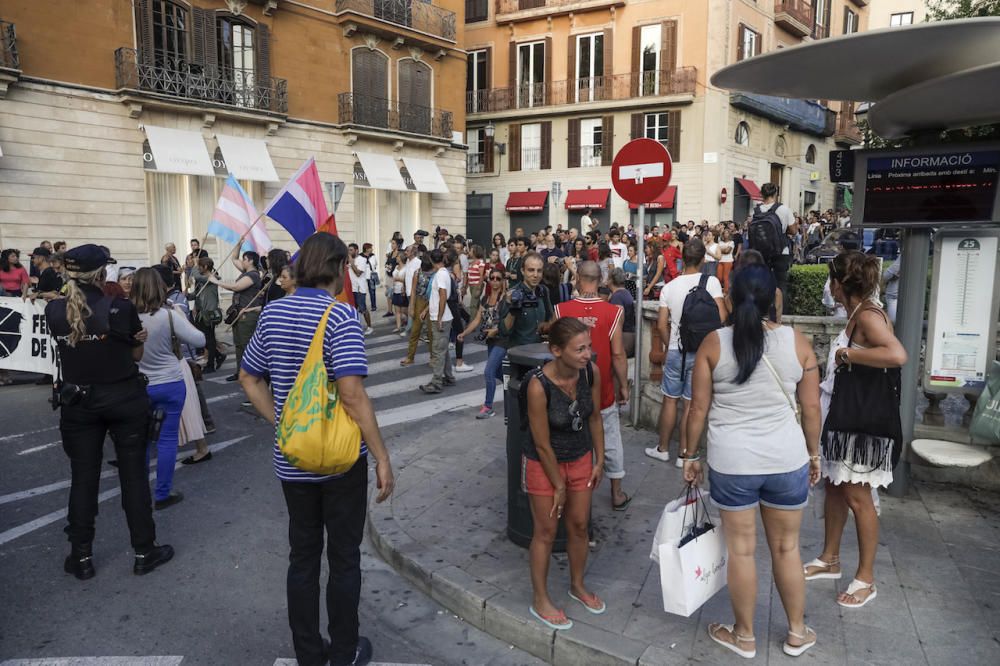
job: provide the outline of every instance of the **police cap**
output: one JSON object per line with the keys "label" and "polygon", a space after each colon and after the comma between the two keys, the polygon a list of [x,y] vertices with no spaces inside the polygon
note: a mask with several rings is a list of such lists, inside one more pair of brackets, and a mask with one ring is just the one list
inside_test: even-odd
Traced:
{"label": "police cap", "polygon": [[118,263],[106,251],[96,244],[85,244],[66,251],[63,256],[64,268],[69,271],[84,273],[94,271],[107,265]]}

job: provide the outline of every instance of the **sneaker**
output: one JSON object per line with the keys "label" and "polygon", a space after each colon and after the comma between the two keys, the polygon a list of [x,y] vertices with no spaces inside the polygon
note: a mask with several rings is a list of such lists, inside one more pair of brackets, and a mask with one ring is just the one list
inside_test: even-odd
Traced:
{"label": "sneaker", "polygon": [[484,420],[492,417],[495,415],[495,411],[491,408],[487,407],[484,404],[479,411],[476,416],[476,420]]}
{"label": "sneaker", "polygon": [[231,375],[226,377],[226,382],[232,382],[237,381],[239,377],[238,373],[234,373]]}
{"label": "sneaker", "polygon": [[442,386],[439,384],[431,383],[419,386],[419,390],[426,394],[437,394],[442,392]]}
{"label": "sneaker", "polygon": [[150,550],[143,554],[136,553],[135,558],[133,572],[136,575],[144,575],[151,572],[161,565],[172,559],[174,552],[173,548],[169,545],[154,545]]}
{"label": "sneaker", "polygon": [[668,451],[660,451],[657,447],[645,448],[645,453],[648,457],[653,458],[662,462],[667,462],[671,459]]}
{"label": "sneaker", "polygon": [[365,666],[370,663],[373,655],[373,648],[371,642],[367,637],[359,636],[356,649],[352,661],[330,661],[331,666]]}
{"label": "sneaker", "polygon": [[675,466],[680,469],[682,469],[684,465],[684,460],[685,460],[682,456],[678,456],[675,461]]}
{"label": "sneaker", "polygon": [[174,505],[182,501],[184,496],[179,492],[171,492],[164,500],[156,500],[154,503],[155,510],[162,510]]}
{"label": "sneaker", "polygon": [[474,371],[474,367],[472,364],[465,363],[454,367],[454,372],[461,373],[466,373]]}
{"label": "sneaker", "polygon": [[395,314],[391,311],[387,311],[383,316],[383,318],[387,318],[395,316],[393,315]]}
{"label": "sneaker", "polygon": [[363,332],[365,336],[368,336],[374,333],[374,332],[373,328],[369,326],[365,328]]}

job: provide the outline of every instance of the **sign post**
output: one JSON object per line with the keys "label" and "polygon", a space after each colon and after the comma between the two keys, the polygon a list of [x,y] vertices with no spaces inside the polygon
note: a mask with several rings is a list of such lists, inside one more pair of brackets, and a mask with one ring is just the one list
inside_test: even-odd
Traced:
{"label": "sign post", "polygon": [[639,400],[641,392],[640,373],[641,368],[644,274],[645,255],[644,228],[646,204],[654,200],[664,192],[669,184],[672,171],[671,157],[663,145],[652,139],[642,138],[628,142],[615,156],[612,166],[612,183],[617,193],[627,202],[638,205],[637,246],[638,273],[637,277],[636,320],[636,340],[635,344],[636,358],[633,371],[631,401],[631,419],[633,427],[637,425],[639,417]]}

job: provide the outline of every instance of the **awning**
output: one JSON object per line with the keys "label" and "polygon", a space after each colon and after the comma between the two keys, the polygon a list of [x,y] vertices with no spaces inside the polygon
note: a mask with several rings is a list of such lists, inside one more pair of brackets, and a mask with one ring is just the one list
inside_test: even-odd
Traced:
{"label": "awning", "polygon": [[752,201],[763,201],[763,198],[758,187],[752,180],[741,178],[737,178],[736,181],[746,192]]}
{"label": "awning", "polygon": [[602,209],[606,208],[610,189],[578,189],[568,191],[565,206],[566,210],[597,209]]}
{"label": "awning", "polygon": [[147,136],[156,166],[156,171],[161,172],[190,175],[211,176],[215,174],[204,140],[200,132],[145,125],[143,128]]}
{"label": "awning", "polygon": [[431,160],[403,157],[403,161],[418,192],[437,193],[450,193],[435,161]]}
{"label": "awning", "polygon": [[[674,186],[669,186],[653,201],[646,204],[646,210],[661,209],[670,209],[674,208],[677,188]],[[639,205],[630,203],[630,209],[637,209]]]}
{"label": "awning", "polygon": [[394,158],[390,155],[356,152],[356,156],[360,162],[368,182],[373,189],[409,191],[400,173],[399,168]]}
{"label": "awning", "polygon": [[219,144],[228,172],[238,179],[267,182],[275,182],[279,180],[268,152],[266,144],[263,140],[229,136],[217,133],[215,136]]}
{"label": "awning", "polygon": [[538,212],[544,210],[548,195],[548,191],[543,190],[541,191],[515,192],[510,193],[505,207],[508,212]]}

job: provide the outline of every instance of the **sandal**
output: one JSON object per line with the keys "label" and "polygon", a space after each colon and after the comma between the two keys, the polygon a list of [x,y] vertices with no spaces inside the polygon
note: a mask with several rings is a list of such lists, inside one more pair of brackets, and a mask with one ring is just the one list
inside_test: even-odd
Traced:
{"label": "sandal", "polygon": [[558,614],[545,616],[539,614],[532,605],[529,610],[532,615],[546,626],[557,631],[563,630],[567,630],[573,627],[573,622],[567,618],[564,612],[559,611]]}
{"label": "sandal", "polygon": [[[782,649],[785,654],[793,657],[797,657],[801,655],[817,643],[817,638],[816,632],[806,625],[804,634],[800,635],[790,630],[788,632],[788,636],[804,642],[797,646],[790,645],[786,639],[783,644]],[[808,640],[811,633],[812,641]]]}
{"label": "sandal", "polygon": [[592,595],[580,597],[577,596],[570,590],[568,594],[570,598],[580,603],[589,612],[596,615],[603,614],[606,610],[606,604],[596,595]]}
{"label": "sandal", "polygon": [[[840,566],[839,558],[833,561],[828,563],[817,558],[804,565],[803,569],[806,581],[824,579],[839,580],[842,576],[842,572],[832,572],[831,568]],[[809,568],[820,569],[811,574],[807,573]]]}
{"label": "sandal", "polygon": [[[755,637],[751,636],[750,637],[740,636],[735,633],[734,625],[727,625],[715,623],[708,626],[708,633],[711,639],[718,644],[744,658],[750,659],[756,657],[756,651],[755,644],[752,650],[745,650],[739,647],[738,643],[755,643]],[[718,632],[723,629],[730,633],[732,640],[726,640],[718,636]]]}
{"label": "sandal", "polygon": [[[839,599],[836,602],[843,607],[855,609],[863,607],[869,602],[876,598],[877,592],[874,582],[867,583],[854,578],[843,594],[855,600],[855,603],[844,602]],[[867,589],[870,593],[863,599],[859,599],[857,593]]]}
{"label": "sandal", "polygon": [[625,495],[626,499],[619,504],[613,504],[612,507],[614,511],[625,511],[629,505],[632,500],[632,497],[626,494]]}
{"label": "sandal", "polygon": [[400,366],[405,367],[409,367],[407,366],[413,365],[414,361],[412,360],[405,359],[401,361],[400,362]]}

